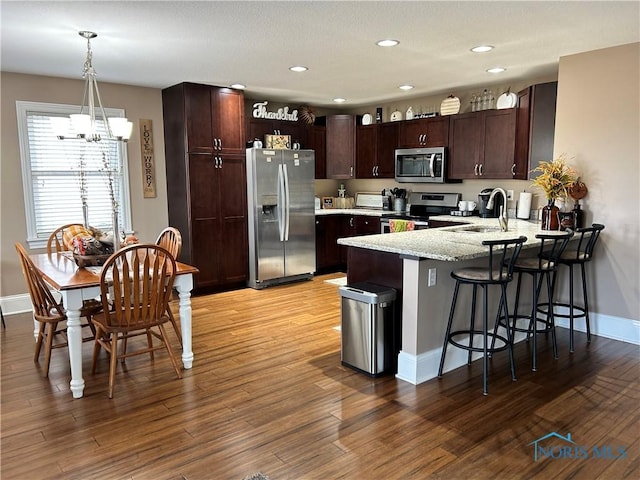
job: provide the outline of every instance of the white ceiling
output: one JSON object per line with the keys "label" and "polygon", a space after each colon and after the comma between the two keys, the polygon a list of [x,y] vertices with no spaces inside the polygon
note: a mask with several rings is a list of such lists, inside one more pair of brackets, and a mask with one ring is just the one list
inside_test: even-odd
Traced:
{"label": "white ceiling", "polygon": [[[86,41],[77,35],[80,30],[93,30],[99,36],[92,41],[93,61],[99,81],[162,88],[184,81],[224,86],[236,82],[246,84],[249,97],[296,102],[319,106],[334,106],[333,97],[347,98],[346,106],[358,106],[496,83],[506,84],[512,79],[533,78],[556,73],[561,56],[640,41],[640,1],[587,1],[467,1],[353,2],[333,1],[94,1],[1,1],[1,65],[3,71],[74,78],[80,78],[86,50]],[[374,42],[383,38],[396,38],[401,44],[392,48],[379,48]],[[470,53],[470,47],[486,43],[496,46],[492,52],[481,54]],[[309,67],[309,71],[296,74],[287,69],[297,63]],[[502,66],[508,70],[496,76],[485,72],[487,67]],[[406,93],[397,86],[408,83],[416,88]]]}

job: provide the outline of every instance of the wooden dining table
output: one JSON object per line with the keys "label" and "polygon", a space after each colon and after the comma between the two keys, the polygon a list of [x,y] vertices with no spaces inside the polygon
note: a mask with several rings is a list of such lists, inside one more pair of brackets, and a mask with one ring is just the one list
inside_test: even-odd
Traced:
{"label": "wooden dining table", "polygon": [[[31,259],[49,285],[60,293],[67,316],[67,331],[69,358],[71,370],[70,389],[74,398],[82,398],[85,384],[82,373],[82,333],[80,312],[84,301],[100,296],[100,276],[99,269],[78,267],[69,252],[49,253],[29,255]],[[192,350],[192,330],[191,293],[193,286],[193,275],[198,272],[198,268],[176,261],[177,269],[173,287],[178,291],[179,301],[179,312],[182,340],[182,358],[184,369],[192,368],[194,356]]]}

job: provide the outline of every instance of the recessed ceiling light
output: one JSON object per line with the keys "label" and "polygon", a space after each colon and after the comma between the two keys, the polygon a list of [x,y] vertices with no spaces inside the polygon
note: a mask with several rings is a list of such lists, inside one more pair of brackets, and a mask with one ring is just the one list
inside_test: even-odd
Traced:
{"label": "recessed ceiling light", "polygon": [[244,85],[239,83],[235,83],[230,86],[230,87],[234,89],[238,89],[243,90],[247,87]]}
{"label": "recessed ceiling light", "polygon": [[342,103],[346,101],[346,99],[338,97],[339,98],[334,98],[333,101],[337,103]]}
{"label": "recessed ceiling light", "polygon": [[304,66],[291,66],[289,69],[294,72],[303,72],[308,70],[308,68]]}
{"label": "recessed ceiling light", "polygon": [[408,85],[403,85],[399,86],[400,89],[405,90],[410,90],[414,88],[414,86],[412,85],[410,85],[406,84]]}
{"label": "recessed ceiling light", "polygon": [[490,45],[481,45],[471,48],[471,51],[477,53],[481,53],[491,51],[494,47]]}
{"label": "recessed ceiling light", "polygon": [[384,47],[389,47],[398,45],[400,42],[396,40],[390,39],[385,39],[377,42],[375,43],[379,46]]}
{"label": "recessed ceiling light", "polygon": [[505,71],[506,71],[506,69],[502,67],[495,67],[487,70],[488,73],[501,73]]}

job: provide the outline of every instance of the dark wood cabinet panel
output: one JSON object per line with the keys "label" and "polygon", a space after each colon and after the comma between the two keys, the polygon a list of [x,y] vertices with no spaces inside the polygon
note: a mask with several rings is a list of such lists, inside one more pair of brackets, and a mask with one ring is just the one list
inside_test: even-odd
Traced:
{"label": "dark wood cabinet panel", "polygon": [[450,134],[448,158],[448,178],[455,179],[477,178],[480,161],[480,154],[482,135],[482,121],[481,116],[477,113],[469,113],[452,116],[450,120]]}
{"label": "dark wood cabinet panel", "polygon": [[484,117],[484,133],[482,153],[481,172],[482,176],[493,179],[511,179],[515,178],[516,167],[515,166],[515,143],[516,121],[516,109],[507,109],[505,110],[494,110],[486,111]]}
{"label": "dark wood cabinet panel", "polygon": [[326,172],[327,178],[340,179],[349,179],[354,178],[355,172],[356,146],[356,115],[332,115],[327,117],[326,124]]}
{"label": "dark wood cabinet panel", "polygon": [[403,148],[430,147],[435,147],[448,146],[449,138],[449,116],[437,117],[410,120],[399,122],[399,130],[398,147]]}
{"label": "dark wood cabinet panel", "polygon": [[356,178],[375,178],[375,167],[377,163],[377,151],[378,129],[378,125],[367,125],[363,126],[357,126],[356,133]]}
{"label": "dark wood cabinet panel", "polygon": [[516,174],[513,178],[526,179],[530,177],[530,172],[538,166],[541,161],[550,161],[553,157],[553,150],[557,93],[557,82],[549,82],[528,87],[518,93],[516,139]]}
{"label": "dark wood cabinet panel", "polygon": [[385,124],[377,124],[362,126],[358,126],[356,132],[356,178],[395,178],[395,172],[394,157],[398,139],[398,123],[387,123]]}
{"label": "dark wood cabinet panel", "polygon": [[347,237],[380,233],[380,222],[379,218],[374,216],[354,215],[318,215],[316,218],[316,256],[317,272],[322,273],[333,271],[345,270],[347,261],[348,247],[337,244],[337,239]]}
{"label": "dark wood cabinet panel", "polygon": [[316,217],[316,268],[318,273],[338,270],[342,267],[340,246],[337,244],[337,240],[341,235],[341,230],[342,218],[338,215],[320,215]]}
{"label": "dark wood cabinet panel", "polygon": [[450,120],[450,128],[448,174],[450,179],[467,179],[476,178],[499,179],[515,178],[515,149],[516,109],[507,109],[503,110],[490,110],[461,114],[452,116]]}
{"label": "dark wood cabinet panel", "polygon": [[242,93],[231,89],[192,84],[179,84],[162,91],[163,106],[169,223],[181,232],[183,243],[180,260],[200,269],[194,280],[197,289],[207,288],[222,289],[245,285],[248,273],[247,222],[245,156],[244,102]]}
{"label": "dark wood cabinet panel", "polygon": [[299,143],[303,149],[311,148],[307,144],[305,125],[299,122],[263,119],[250,118],[247,122],[248,140],[258,139],[264,142],[266,134],[290,135],[292,144],[295,142]]}
{"label": "dark wood cabinet panel", "polygon": [[326,130],[325,126],[314,125],[306,126],[306,135],[305,148],[311,149],[315,151],[315,179],[322,179],[326,178]]}
{"label": "dark wood cabinet panel", "polygon": [[244,98],[242,92],[228,88],[211,88],[211,95],[212,100],[211,111],[214,117],[213,126],[213,136],[219,140],[218,149],[226,153],[244,154],[246,146],[244,111]]}

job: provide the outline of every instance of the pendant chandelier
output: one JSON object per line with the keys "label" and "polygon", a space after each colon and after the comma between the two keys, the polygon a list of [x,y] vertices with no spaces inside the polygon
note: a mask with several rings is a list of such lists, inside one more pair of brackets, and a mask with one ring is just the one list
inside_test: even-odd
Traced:
{"label": "pendant chandelier", "polygon": [[[126,117],[115,117],[107,118],[105,111],[102,104],[96,78],[96,73],[92,63],[91,39],[97,37],[96,33],[88,31],[80,31],[79,35],[87,40],[87,54],[84,64],[82,76],[85,80],[84,93],[80,113],[71,115],[67,118],[60,117],[54,126],[58,139],[73,138],[84,139],[88,142],[97,142],[103,140],[126,141],[130,138],[132,130],[132,123]],[[105,121],[106,137],[98,132],[96,124],[96,107],[100,109],[98,113]],[[68,135],[71,129],[72,134]]]}

